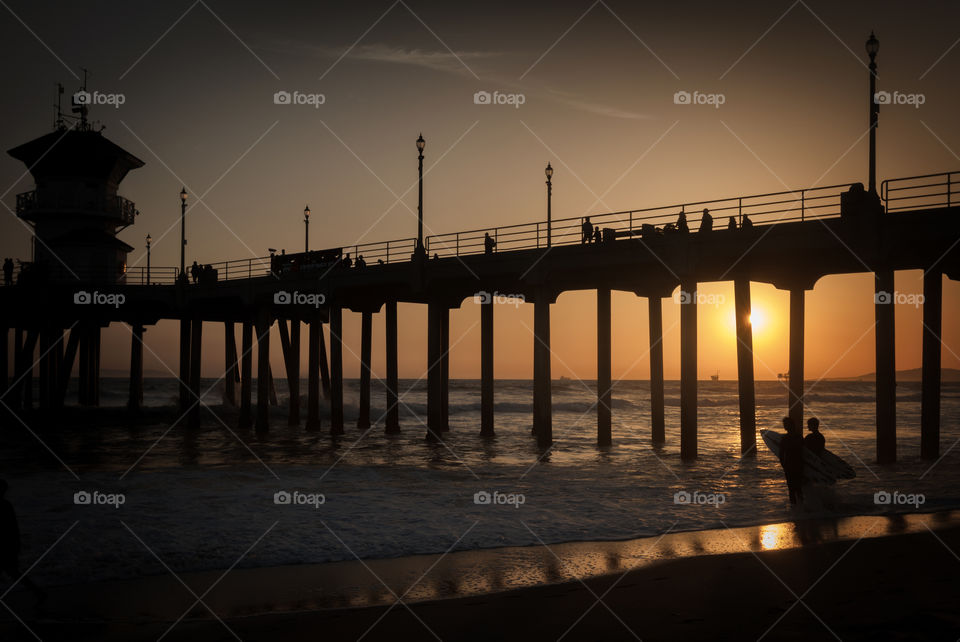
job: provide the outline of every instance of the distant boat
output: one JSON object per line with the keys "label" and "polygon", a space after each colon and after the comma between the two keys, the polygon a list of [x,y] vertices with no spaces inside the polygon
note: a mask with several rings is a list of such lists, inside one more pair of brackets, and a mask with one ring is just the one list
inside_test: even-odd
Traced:
{"label": "distant boat", "polygon": [[710,375],[712,381],[718,381],[719,379],[719,370],[717,370],[717,373],[712,375]]}
{"label": "distant boat", "polygon": [[789,382],[789,373],[778,373],[777,378],[778,382],[787,383]]}

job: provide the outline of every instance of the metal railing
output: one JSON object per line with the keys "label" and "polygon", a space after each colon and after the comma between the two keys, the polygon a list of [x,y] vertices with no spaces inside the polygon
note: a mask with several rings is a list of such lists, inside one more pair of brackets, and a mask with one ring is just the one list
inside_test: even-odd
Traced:
{"label": "metal railing", "polygon": [[[731,216],[738,228],[747,218],[752,225],[758,225],[836,217],[840,215],[840,194],[850,188],[850,183],[815,188],[712,200],[554,220],[552,224],[551,246],[576,244],[583,241],[582,223],[588,218],[595,229],[611,229],[616,237],[636,237],[661,233],[666,226],[676,224],[681,211],[688,217],[687,224],[691,232],[699,231],[703,209],[708,209],[713,219],[713,229],[728,228]],[[547,247],[547,226],[545,221],[428,236],[425,242],[428,254],[446,257],[480,254],[485,251],[485,235],[489,234],[496,244],[494,252],[536,249]]]}
{"label": "metal railing", "polygon": [[[132,267],[122,271],[110,269],[67,267],[61,264],[51,265],[35,264],[31,262],[15,262],[11,277],[11,285],[24,284],[36,284],[51,283],[66,284],[73,283],[84,284],[151,285],[167,285],[176,283],[179,271],[177,267],[150,267],[149,280],[146,267]],[[1,284],[6,285],[5,274]]]}
{"label": "metal railing", "polygon": [[910,209],[952,207],[960,204],[960,172],[943,172],[945,173],[930,174],[884,180],[881,184],[880,196],[885,206],[885,211],[892,212]]}
{"label": "metal railing", "polygon": [[97,195],[80,194],[74,191],[65,192],[32,190],[27,192],[21,193],[16,196],[16,214],[22,216],[36,212],[82,212],[88,214],[99,214],[117,218],[125,225],[131,225],[139,213],[134,202],[118,195],[104,197]]}

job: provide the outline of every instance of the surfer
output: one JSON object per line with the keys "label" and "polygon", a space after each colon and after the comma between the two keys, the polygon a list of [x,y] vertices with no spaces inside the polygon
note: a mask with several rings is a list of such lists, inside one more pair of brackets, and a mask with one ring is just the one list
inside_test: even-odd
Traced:
{"label": "surfer", "polygon": [[786,434],[781,438],[780,453],[779,458],[784,470],[788,489],[790,504],[796,504],[803,501],[803,494],[802,490],[804,463],[803,458],[804,444],[802,434],[790,417],[783,417],[783,424]]}
{"label": "surfer", "polygon": [[807,423],[809,434],[804,437],[803,443],[806,448],[818,456],[824,452],[825,448],[825,438],[819,430],[819,419],[814,417],[809,419]]}

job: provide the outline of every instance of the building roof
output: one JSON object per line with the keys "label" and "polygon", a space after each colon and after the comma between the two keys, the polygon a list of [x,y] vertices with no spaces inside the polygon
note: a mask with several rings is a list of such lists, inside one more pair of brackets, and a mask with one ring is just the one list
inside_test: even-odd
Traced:
{"label": "building roof", "polygon": [[97,131],[57,130],[8,150],[8,154],[26,164],[36,181],[51,177],[71,177],[104,180],[117,186],[129,171],[143,166],[144,162],[111,141]]}

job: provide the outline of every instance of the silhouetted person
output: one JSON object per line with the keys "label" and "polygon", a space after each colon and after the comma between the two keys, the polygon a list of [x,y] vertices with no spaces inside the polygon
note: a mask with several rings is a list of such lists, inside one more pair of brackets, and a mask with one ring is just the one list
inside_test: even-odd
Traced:
{"label": "silhouetted person", "polygon": [[593,237],[593,241],[594,243],[598,243],[602,242],[602,233],[600,228],[596,227],[595,229],[594,227]]}
{"label": "silhouetted person", "polygon": [[6,498],[6,492],[9,484],[4,480],[0,480],[0,572],[6,573],[14,581],[18,581],[34,592],[41,603],[45,600],[46,594],[28,577],[21,578],[19,567],[19,558],[21,545],[19,528],[16,515],[12,505]]}
{"label": "silhouetted person", "polygon": [[3,266],[4,282],[6,286],[12,285],[13,279],[14,264],[12,258],[5,258]]}
{"label": "silhouetted person", "polygon": [[737,229],[737,225],[736,220],[734,216],[730,216],[728,222],[728,230],[735,230]]}
{"label": "silhouetted person", "polygon": [[822,454],[825,449],[825,438],[819,430],[819,419],[815,418],[810,418],[807,423],[809,434],[804,437],[804,446],[809,450],[818,455]]}
{"label": "silhouetted person", "polygon": [[753,225],[752,221],[748,218],[750,217],[744,214],[743,219],[741,225],[741,229],[752,229]]}
{"label": "silhouetted person", "polygon": [[681,211],[678,217],[676,228],[679,232],[684,233],[688,233],[689,229],[687,221],[685,212]]}
{"label": "silhouetted person", "polygon": [[193,283],[196,284],[199,280],[201,269],[197,262],[198,261],[193,261],[193,262],[190,268],[190,272]]}
{"label": "silhouetted person", "polygon": [[582,237],[581,244],[587,244],[593,241],[593,226],[591,222],[589,217],[586,217],[582,224]]}
{"label": "silhouetted person", "polygon": [[351,258],[350,257],[350,253],[347,253],[343,259],[342,258],[342,263],[344,267],[349,268],[351,267],[353,262]]}
{"label": "silhouetted person", "polygon": [[355,267],[360,268],[362,268],[366,266],[365,260],[364,260],[362,255],[358,255],[357,259],[356,260]]}
{"label": "silhouetted person", "polygon": [[790,417],[783,417],[783,425],[786,432],[781,438],[779,458],[785,473],[790,503],[795,504],[803,501],[803,494],[802,490],[804,462],[803,460],[804,444],[801,433]]}
{"label": "silhouetted person", "polygon": [[489,233],[485,233],[484,242],[484,250],[485,254],[492,254],[494,249],[496,246],[496,241],[491,237]]}
{"label": "silhouetted person", "polygon": [[701,220],[699,231],[702,232],[711,232],[713,228],[713,220],[712,216],[709,212],[710,209],[704,208]]}
{"label": "silhouetted person", "polygon": [[383,259],[378,259],[378,265],[383,265],[385,264]]}

